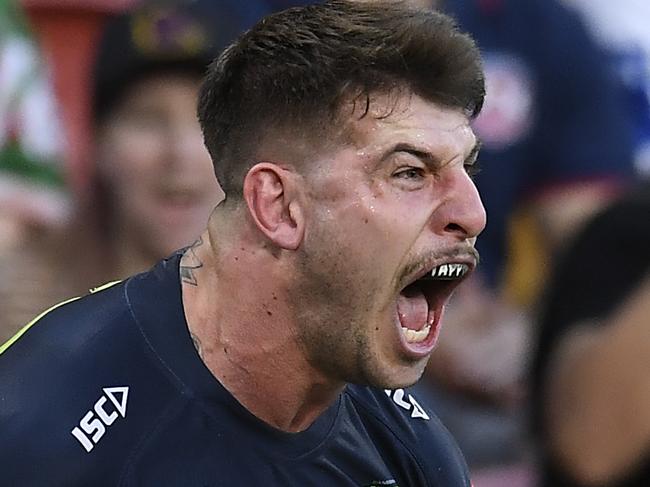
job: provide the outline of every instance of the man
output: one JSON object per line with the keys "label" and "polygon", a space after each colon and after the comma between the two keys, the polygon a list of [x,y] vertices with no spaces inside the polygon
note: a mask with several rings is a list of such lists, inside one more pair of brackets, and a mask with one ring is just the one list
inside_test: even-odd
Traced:
{"label": "man", "polygon": [[213,63],[200,92],[199,113],[205,140],[227,198],[214,209],[207,230],[195,244],[144,273],[53,309],[1,349],[0,376],[3,481],[25,485],[58,485],[309,486],[470,486],[466,466],[454,442],[429,409],[403,388],[418,380],[434,347],[444,308],[451,292],[476,265],[475,239],[485,225],[485,213],[470,175],[479,148],[468,122],[480,109],[484,90],[478,51],[470,38],[459,32],[448,17],[393,1],[369,3],[334,1],[286,11],[267,18],[241,37]]}

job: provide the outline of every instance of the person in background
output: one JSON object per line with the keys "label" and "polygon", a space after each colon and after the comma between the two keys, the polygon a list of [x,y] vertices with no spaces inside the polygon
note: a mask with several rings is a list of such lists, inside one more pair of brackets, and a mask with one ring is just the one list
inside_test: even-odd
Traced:
{"label": "person in background", "polygon": [[[12,1],[0,3],[0,254],[10,248],[21,245],[32,235],[63,224],[69,216],[72,204],[65,188],[62,165],[64,148],[64,140],[59,112],[53,90],[49,68],[33,38],[19,5]],[[0,268],[0,281],[4,270]]]}
{"label": "person in background", "polygon": [[533,412],[542,455],[542,487],[640,487],[650,485],[650,316],[650,181],[645,181],[596,216],[562,254],[548,283],[539,318],[539,332],[533,365]]}
{"label": "person in background", "polygon": [[37,313],[63,299],[85,293],[92,287],[146,269],[157,260],[194,240],[207,220],[211,210],[221,197],[208,154],[202,144],[200,128],[195,114],[196,98],[200,80],[212,58],[239,33],[241,23],[230,11],[210,2],[149,2],[109,20],[100,43],[94,71],[94,97],[96,173],[93,200],[80,207],[66,226],[5,253],[2,257],[0,287],[0,342],[9,337]]}
{"label": "person in background", "polygon": [[644,372],[650,369],[650,192],[650,73],[650,34],[647,28],[650,17],[650,3],[636,0],[562,0],[581,15],[594,38],[608,55],[608,64],[625,86],[625,104],[631,110],[634,127],[634,169],[644,182],[596,216],[557,262],[540,308],[538,337],[532,369],[533,396],[531,402],[536,435],[540,439],[542,485],[576,487],[638,487],[650,484],[650,382]]}
{"label": "person in background", "polygon": [[615,2],[608,0],[563,0],[564,4],[573,9],[581,15],[594,39],[607,53],[614,72],[621,80],[625,88],[627,104],[633,115],[635,147],[634,162],[635,169],[641,177],[650,177],[650,31],[647,27],[650,20],[650,3],[642,0],[622,0]]}

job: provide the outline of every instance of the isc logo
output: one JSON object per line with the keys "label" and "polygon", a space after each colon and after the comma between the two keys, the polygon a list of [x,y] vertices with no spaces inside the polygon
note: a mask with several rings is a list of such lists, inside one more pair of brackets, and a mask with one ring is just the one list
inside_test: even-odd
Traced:
{"label": "isc logo", "polygon": [[[118,413],[123,419],[126,415],[126,410],[129,387],[112,387],[103,389],[104,394],[95,403],[92,409],[87,412],[80,421],[78,426],[75,426],[71,432],[74,437],[78,440],[87,452],[90,452],[106,432],[106,427],[111,426],[118,417]],[[107,405],[109,400],[111,404]]]}
{"label": "isc logo", "polygon": [[402,408],[408,411],[411,411],[411,418],[420,418],[426,420],[431,419],[422,407],[411,394],[408,394],[408,402],[405,397],[405,392],[403,389],[389,390],[384,390],[387,396],[392,398],[393,402]]}

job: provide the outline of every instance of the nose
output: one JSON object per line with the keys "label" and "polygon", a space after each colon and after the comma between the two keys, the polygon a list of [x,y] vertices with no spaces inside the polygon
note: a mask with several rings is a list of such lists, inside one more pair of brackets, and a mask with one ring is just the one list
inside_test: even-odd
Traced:
{"label": "nose", "polygon": [[442,202],[436,210],[433,220],[435,232],[442,235],[454,237],[461,240],[476,238],[486,226],[486,213],[477,188],[473,181],[463,168],[459,167],[449,171],[443,179],[443,189],[444,194]]}

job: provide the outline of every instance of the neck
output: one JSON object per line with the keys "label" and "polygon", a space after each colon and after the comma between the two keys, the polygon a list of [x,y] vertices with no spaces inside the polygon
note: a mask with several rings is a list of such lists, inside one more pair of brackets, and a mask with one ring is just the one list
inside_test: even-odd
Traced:
{"label": "neck", "polygon": [[[298,332],[300,325],[292,315],[290,303],[282,284],[287,278],[286,268],[282,266],[281,259],[269,258],[268,250],[261,246],[250,245],[245,237],[239,237],[236,244],[228,244],[231,236],[225,235],[220,229],[233,228],[233,224],[211,222],[211,228],[218,228],[220,243],[217,249],[215,237],[211,232],[206,232],[196,245],[186,252],[181,262],[183,301],[189,328],[200,356],[210,371],[239,402],[258,418],[281,430],[295,432],[305,430],[333,403],[344,387],[344,383],[331,379],[313,367],[307,359]],[[256,274],[245,273],[241,269],[253,269]]]}

